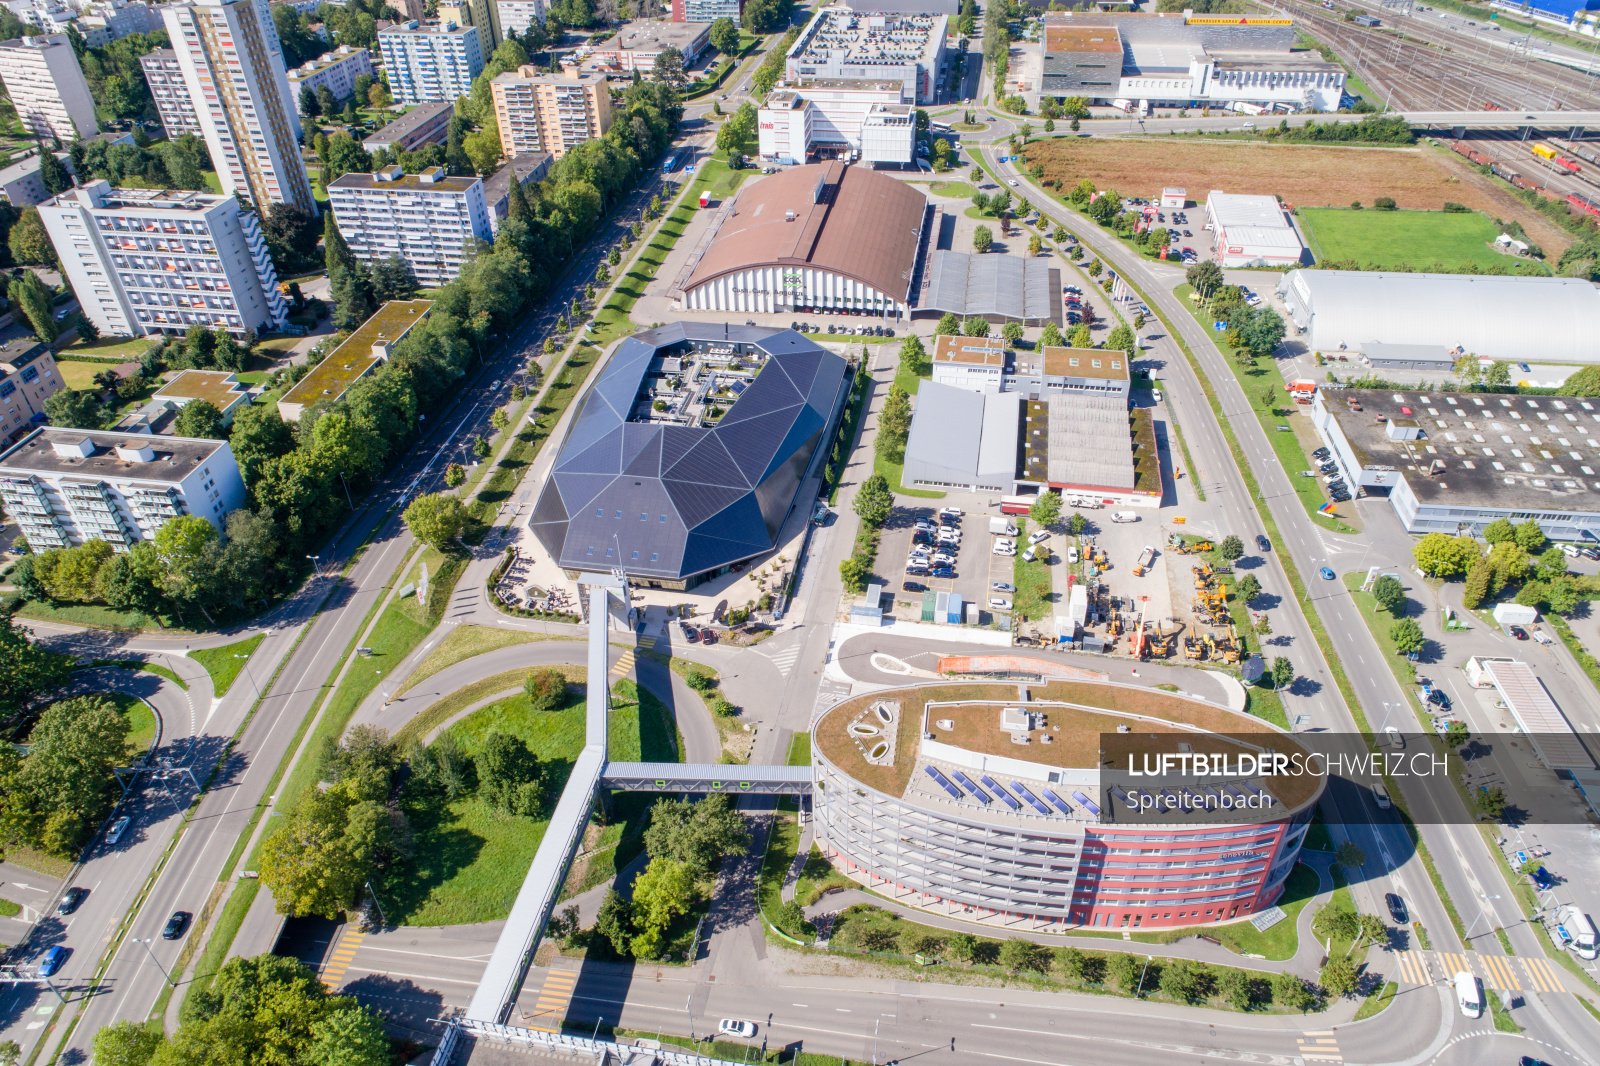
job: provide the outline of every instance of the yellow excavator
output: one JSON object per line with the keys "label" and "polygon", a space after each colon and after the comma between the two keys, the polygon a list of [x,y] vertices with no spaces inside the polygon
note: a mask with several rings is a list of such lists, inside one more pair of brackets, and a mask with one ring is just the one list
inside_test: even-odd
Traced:
{"label": "yellow excavator", "polygon": [[1184,653],[1186,658],[1192,660],[1201,660],[1203,657],[1203,647],[1201,641],[1194,636],[1190,635],[1183,638]]}

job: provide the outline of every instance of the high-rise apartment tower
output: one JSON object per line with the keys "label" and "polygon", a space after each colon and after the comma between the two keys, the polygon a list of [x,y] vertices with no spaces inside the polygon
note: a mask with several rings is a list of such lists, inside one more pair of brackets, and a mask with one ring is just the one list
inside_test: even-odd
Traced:
{"label": "high-rise apartment tower", "polygon": [[547,152],[557,158],[584,141],[602,136],[611,124],[611,108],[606,76],[598,73],[579,76],[540,73],[537,67],[527,64],[514,73],[499,74],[490,84],[504,154],[509,158],[529,152]]}

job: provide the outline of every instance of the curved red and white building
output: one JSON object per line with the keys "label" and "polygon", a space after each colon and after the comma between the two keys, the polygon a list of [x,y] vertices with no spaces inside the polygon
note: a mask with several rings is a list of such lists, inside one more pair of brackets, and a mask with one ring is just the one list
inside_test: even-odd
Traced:
{"label": "curved red and white building", "polygon": [[1038,930],[1163,928],[1242,919],[1274,904],[1298,855],[1325,780],[1319,777],[1259,781],[1274,797],[1259,821],[1200,824],[1177,821],[1131,825],[1102,785],[1101,737],[1126,731],[1161,734],[1178,750],[1218,750],[1244,736],[1244,746],[1299,751],[1292,736],[1256,718],[1200,701],[1143,688],[1098,682],[1059,682],[1029,687],[1027,702],[1019,702],[1017,685],[952,682],[877,692],[845,701],[821,715],[813,729],[813,799],[816,839],[827,857],[849,876],[904,905],[987,924],[996,919]]}

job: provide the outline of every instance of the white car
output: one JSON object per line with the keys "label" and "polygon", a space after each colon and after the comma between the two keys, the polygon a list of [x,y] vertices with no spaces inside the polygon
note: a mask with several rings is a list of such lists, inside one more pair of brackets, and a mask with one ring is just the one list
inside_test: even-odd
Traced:
{"label": "white car", "polygon": [[1022,554],[1023,560],[1027,562],[1034,562],[1037,556],[1037,547],[1028,547]]}
{"label": "white car", "polygon": [[1125,511],[1120,511],[1111,513],[1110,520],[1114,523],[1133,523],[1138,521],[1139,517],[1135,512]]}
{"label": "white car", "polygon": [[1012,187],[1018,187],[1019,184],[1017,180],[1008,179],[1008,185]]}
{"label": "white car", "polygon": [[1016,555],[1015,545],[997,544],[993,547],[993,554],[1001,556],[1011,557]]}
{"label": "white car", "polygon": [[1010,610],[1011,605],[1009,601],[1003,598],[997,597],[992,597],[989,601],[989,607],[1000,610]]}
{"label": "white car", "polygon": [[1015,540],[1009,537],[997,537],[994,542],[994,546],[999,547],[1004,547],[1015,548],[1016,544]]}
{"label": "white car", "polygon": [[107,843],[114,844],[118,843],[132,821],[129,816],[121,816],[112,825],[106,836]]}
{"label": "white car", "polygon": [[1373,794],[1378,807],[1381,809],[1389,809],[1392,804],[1387,788],[1383,783],[1377,783],[1373,785]]}
{"label": "white car", "polygon": [[1384,728],[1385,740],[1396,750],[1405,748],[1405,741],[1399,730],[1393,726],[1389,726]]}
{"label": "white car", "polygon": [[946,524],[939,527],[937,531],[940,536],[961,537],[961,531],[958,527]]}
{"label": "white car", "polygon": [[728,1019],[722,1019],[719,1023],[719,1033],[738,1036],[748,1039],[753,1039],[757,1031],[755,1023],[746,1020]]}
{"label": "white car", "polygon": [[944,520],[951,521],[959,520],[963,513],[960,509],[952,507],[946,507],[939,510],[939,517]]}
{"label": "white car", "polygon": [[1045,530],[1039,530],[1031,534],[1028,539],[1030,545],[1037,545],[1046,540],[1050,537],[1050,533]]}
{"label": "white car", "polygon": [[1066,550],[1066,556],[1068,564],[1077,564],[1079,561],[1079,549],[1075,546],[1068,546]]}

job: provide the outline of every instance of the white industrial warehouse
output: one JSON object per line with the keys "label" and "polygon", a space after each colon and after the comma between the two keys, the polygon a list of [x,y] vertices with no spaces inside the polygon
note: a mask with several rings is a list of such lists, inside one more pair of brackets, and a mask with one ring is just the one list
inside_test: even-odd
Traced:
{"label": "white industrial warehouse", "polygon": [[1301,265],[1303,256],[1303,243],[1280,202],[1272,195],[1234,194],[1213,190],[1208,193],[1205,207],[1207,218],[1214,230],[1215,256],[1221,266],[1228,268],[1263,266],[1286,268]]}
{"label": "white industrial warehouse", "polygon": [[1581,279],[1293,269],[1276,289],[1309,349],[1322,352],[1365,351],[1374,341],[1394,345],[1427,345],[1498,360],[1597,364],[1600,360],[1600,290]]}

